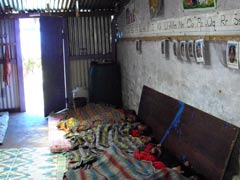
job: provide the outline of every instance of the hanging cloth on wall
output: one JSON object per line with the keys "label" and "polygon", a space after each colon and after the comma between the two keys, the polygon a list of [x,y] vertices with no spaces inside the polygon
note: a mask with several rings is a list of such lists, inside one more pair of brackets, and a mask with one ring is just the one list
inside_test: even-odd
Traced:
{"label": "hanging cloth on wall", "polygon": [[4,66],[4,73],[3,80],[8,87],[9,84],[9,78],[11,71],[10,55],[10,52],[9,45],[6,45],[5,50]]}
{"label": "hanging cloth on wall", "polygon": [[161,145],[163,142],[169,134],[171,130],[172,129],[177,127],[180,122],[181,118],[181,114],[183,113],[184,109],[184,104],[183,102],[179,100],[178,102],[180,106],[180,107],[176,114],[174,119],[173,120],[171,124],[165,133],[163,137],[160,142]]}

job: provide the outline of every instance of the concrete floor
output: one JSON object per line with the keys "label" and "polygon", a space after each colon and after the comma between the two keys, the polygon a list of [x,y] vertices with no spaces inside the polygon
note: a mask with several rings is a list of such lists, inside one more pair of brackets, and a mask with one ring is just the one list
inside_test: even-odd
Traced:
{"label": "concrete floor", "polygon": [[32,115],[25,113],[10,113],[8,125],[8,127],[5,138],[2,145],[0,145],[0,149],[9,148],[13,148],[32,147],[48,147],[48,131],[47,120],[45,117],[38,115]]}

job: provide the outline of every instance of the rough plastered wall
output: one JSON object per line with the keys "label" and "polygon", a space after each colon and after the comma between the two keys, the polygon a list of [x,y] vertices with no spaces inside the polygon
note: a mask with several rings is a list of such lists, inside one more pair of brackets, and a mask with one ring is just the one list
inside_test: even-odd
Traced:
{"label": "rough plastered wall", "polygon": [[[208,41],[206,45],[208,52],[206,52],[206,58],[211,64],[206,65],[188,62],[182,62],[178,60],[173,56],[172,47],[173,43],[169,41],[169,58],[163,57],[160,52],[160,41],[142,41],[142,52],[141,54],[136,51],[136,42],[120,40],[117,45],[118,60],[121,65],[122,77],[122,88],[123,102],[125,107],[135,109],[137,112],[143,85],[146,85],[158,91],[185,102],[190,105],[240,127],[240,70],[232,69],[226,67],[226,48],[227,42],[223,41]],[[239,0],[233,0],[229,1],[223,0],[218,0],[216,10],[189,12],[183,12],[181,5],[179,0],[164,0],[164,14],[158,18],[165,19],[217,11],[233,9],[239,9],[240,5]],[[132,0],[129,5],[135,5],[136,19],[134,23],[150,22],[154,22],[154,20],[151,21],[148,6],[148,0]],[[125,19],[124,9],[118,19],[118,23],[122,26]]]}

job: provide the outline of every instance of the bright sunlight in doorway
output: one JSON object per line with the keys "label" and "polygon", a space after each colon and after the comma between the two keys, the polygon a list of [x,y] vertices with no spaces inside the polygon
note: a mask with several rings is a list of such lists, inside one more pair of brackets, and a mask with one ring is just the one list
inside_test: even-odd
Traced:
{"label": "bright sunlight in doorway", "polygon": [[43,97],[43,83],[42,76],[41,55],[40,32],[39,18],[27,18],[23,19],[20,19],[20,34],[21,44],[22,58],[23,66],[24,86],[25,96],[26,112],[30,114],[43,115],[44,108]]}

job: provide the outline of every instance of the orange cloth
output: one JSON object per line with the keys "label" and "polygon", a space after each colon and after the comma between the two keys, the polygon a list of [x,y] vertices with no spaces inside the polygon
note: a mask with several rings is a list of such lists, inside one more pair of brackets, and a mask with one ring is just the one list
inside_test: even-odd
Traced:
{"label": "orange cloth", "polygon": [[7,45],[5,49],[5,53],[4,66],[4,75],[3,79],[7,86],[8,84],[9,86],[9,76],[11,72],[11,69],[10,56],[9,46]]}

